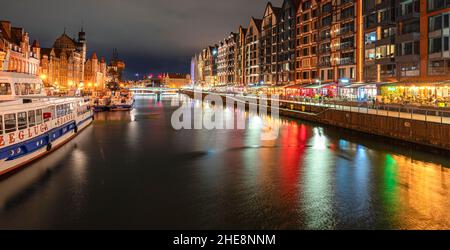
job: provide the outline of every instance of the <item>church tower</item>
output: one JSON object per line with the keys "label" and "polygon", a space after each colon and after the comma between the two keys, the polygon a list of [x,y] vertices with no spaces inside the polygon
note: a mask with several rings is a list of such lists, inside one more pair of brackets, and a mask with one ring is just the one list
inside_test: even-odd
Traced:
{"label": "church tower", "polygon": [[78,50],[80,51],[82,59],[82,64],[81,62],[82,67],[81,71],[81,81],[84,82],[85,69],[85,65],[87,53],[86,34],[84,31],[83,26],[82,26],[80,31],[78,34]]}

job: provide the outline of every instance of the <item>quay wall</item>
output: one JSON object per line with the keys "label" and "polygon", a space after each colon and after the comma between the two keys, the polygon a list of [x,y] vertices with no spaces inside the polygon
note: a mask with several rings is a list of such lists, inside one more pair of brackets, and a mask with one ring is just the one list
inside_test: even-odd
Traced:
{"label": "quay wall", "polygon": [[[332,109],[310,105],[286,103],[280,100],[280,105],[279,113],[283,116],[304,120],[357,131],[374,135],[386,137],[442,149],[446,150],[450,150],[450,125],[438,123],[395,117],[391,117],[373,114],[368,114]],[[193,92],[187,91],[182,92],[192,98],[194,98]],[[226,96],[220,95],[225,104]],[[245,107],[248,108],[248,102]]]}

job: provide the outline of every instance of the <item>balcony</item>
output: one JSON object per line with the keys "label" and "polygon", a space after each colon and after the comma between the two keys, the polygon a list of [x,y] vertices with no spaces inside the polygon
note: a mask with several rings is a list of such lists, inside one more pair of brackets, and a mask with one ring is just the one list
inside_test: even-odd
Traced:
{"label": "balcony", "polygon": [[319,67],[331,67],[331,62],[329,61],[319,61],[318,64]]}
{"label": "balcony", "polygon": [[395,62],[400,63],[404,63],[419,62],[420,60],[420,56],[417,54],[413,54],[409,55],[400,55],[395,57]]}
{"label": "balcony", "polygon": [[353,27],[343,27],[345,28],[341,28],[339,31],[338,33],[337,31],[337,35],[343,36],[345,35],[349,35],[355,33],[355,31]]}
{"label": "balcony", "polygon": [[420,12],[416,11],[409,11],[407,12],[399,13],[399,15],[397,17],[397,21],[401,22],[402,21],[418,18],[420,18]]}
{"label": "balcony", "polygon": [[379,46],[393,44],[395,43],[395,36],[389,36],[391,37],[386,37],[379,40],[375,42],[375,45],[378,47]]}
{"label": "balcony", "polygon": [[355,61],[353,57],[349,57],[345,58],[341,58],[339,61],[338,65],[348,65],[355,64]]}
{"label": "balcony", "polygon": [[329,48],[323,48],[319,49],[319,53],[322,54],[327,54],[331,53],[331,48],[327,47]]}
{"label": "balcony", "polygon": [[401,43],[411,41],[419,41],[420,39],[420,32],[416,31],[418,32],[413,32],[402,34],[397,35],[395,39],[396,44],[397,43]]}
{"label": "balcony", "polygon": [[352,42],[347,42],[345,43],[341,43],[339,47],[338,48],[338,49],[343,50],[351,50],[355,48],[354,45],[354,43]]}
{"label": "balcony", "polygon": [[391,63],[395,62],[395,58],[392,54],[392,56],[387,56],[381,57],[383,56],[378,56],[376,59],[376,63],[382,65],[393,64]]}

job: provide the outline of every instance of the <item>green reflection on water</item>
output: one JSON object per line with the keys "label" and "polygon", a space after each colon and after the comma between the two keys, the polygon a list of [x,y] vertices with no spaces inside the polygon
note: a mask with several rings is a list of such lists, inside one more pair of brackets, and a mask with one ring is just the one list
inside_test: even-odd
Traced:
{"label": "green reflection on water", "polygon": [[396,160],[388,153],[384,162],[384,172],[383,187],[382,198],[385,210],[387,214],[393,216],[397,213],[398,209],[398,164]]}

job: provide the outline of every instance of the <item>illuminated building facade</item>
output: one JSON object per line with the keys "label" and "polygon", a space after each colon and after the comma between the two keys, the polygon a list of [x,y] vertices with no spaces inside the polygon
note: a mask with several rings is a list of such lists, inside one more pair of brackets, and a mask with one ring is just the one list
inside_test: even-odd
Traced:
{"label": "illuminated building facade", "polygon": [[220,85],[227,84],[235,84],[235,57],[237,37],[238,35],[235,33],[231,33],[229,36],[219,43],[218,50],[217,65],[217,69],[218,81]]}
{"label": "illuminated building facade", "polygon": [[65,90],[76,86],[80,86],[84,84],[84,79],[85,65],[87,49],[85,36],[85,32],[81,30],[78,36],[78,40],[73,39],[64,32],[59,38],[57,38],[52,48],[43,48],[41,52],[41,61],[40,65],[41,69],[41,75],[45,84],[48,86],[52,86],[59,89]]}
{"label": "illuminated building facade", "polygon": [[260,67],[261,57],[260,40],[262,19],[256,19],[252,17],[249,24],[245,39],[245,83],[246,85],[253,84],[251,85],[259,84],[261,80]]}
{"label": "illuminated building facade", "polygon": [[218,77],[217,73],[218,67],[217,61],[218,63],[218,45],[214,45],[216,46],[210,46],[206,49],[203,52],[204,59],[203,72],[206,86],[216,86],[218,83]]}
{"label": "illuminated building facade", "polygon": [[109,82],[113,82],[118,83],[122,82],[122,78],[126,65],[124,61],[119,58],[118,50],[117,49],[113,49],[113,54],[112,59],[108,65],[107,66],[107,81]]}
{"label": "illuminated building facade", "polygon": [[178,89],[188,86],[191,82],[191,76],[188,74],[187,74],[167,73],[162,76],[162,82],[165,87]]}
{"label": "illuminated building facade", "polygon": [[10,71],[35,75],[39,75],[39,64],[41,49],[39,44],[36,40],[31,45],[28,33],[25,32],[23,28],[16,27],[12,27],[10,21],[0,21],[0,71]]}
{"label": "illuminated building facade", "polygon": [[245,83],[245,39],[247,31],[247,29],[240,26],[237,35],[236,43],[235,58],[235,82],[237,86],[243,86]]}
{"label": "illuminated building facade", "polygon": [[96,53],[93,53],[90,59],[87,60],[85,64],[85,75],[84,79],[85,81],[85,85],[88,89],[92,88],[97,89],[103,89],[106,87],[107,73],[107,66],[104,58],[103,58],[99,61]]}
{"label": "illuminated building facade", "polygon": [[[340,96],[367,100],[396,91],[401,95],[448,96],[446,84],[450,75],[450,1],[442,0],[303,0],[285,0],[280,8],[275,7],[269,2],[266,6],[262,19],[252,18],[247,30],[241,27],[237,33],[234,57],[234,81],[237,86],[260,84],[306,88],[309,84],[319,88],[335,85],[330,89]],[[219,82],[227,82],[225,78],[225,50],[219,49]],[[211,75],[211,60],[209,55],[204,67],[205,75]],[[326,91],[322,95],[329,95]]]}
{"label": "illuminated building facade", "polygon": [[319,25],[320,8],[319,1],[313,0],[309,1],[303,1],[300,5],[297,12],[296,33],[297,34],[296,41],[296,84],[310,84],[320,80],[318,72],[319,72],[318,63],[318,47]]}
{"label": "illuminated building facade", "polygon": [[296,16],[300,0],[284,0],[279,15],[277,25],[277,52],[277,67],[276,71],[277,77],[276,77],[278,85],[286,85],[291,84],[295,82],[296,38]]}
{"label": "illuminated building facade", "polygon": [[261,78],[263,82],[267,85],[273,85],[277,84],[277,64],[278,60],[277,56],[278,44],[278,19],[282,8],[273,7],[273,5],[269,2],[266,6],[264,14],[262,21],[261,34],[261,70]]}

